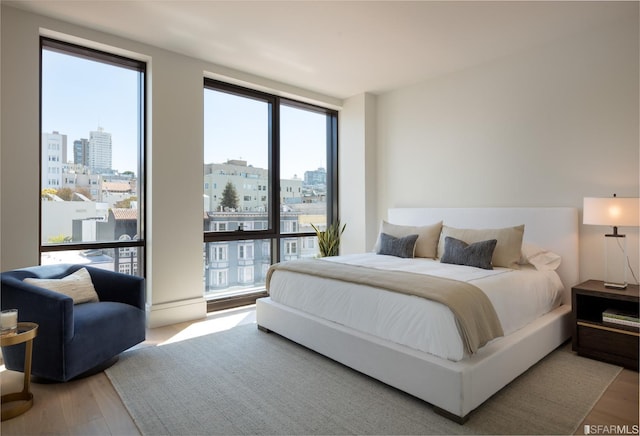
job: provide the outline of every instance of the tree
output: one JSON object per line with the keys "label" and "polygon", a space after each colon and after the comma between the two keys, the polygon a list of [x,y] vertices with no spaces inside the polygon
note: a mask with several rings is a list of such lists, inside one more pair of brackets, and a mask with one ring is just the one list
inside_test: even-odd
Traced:
{"label": "tree", "polygon": [[65,201],[72,201],[73,191],[69,188],[64,187],[66,188],[61,188],[57,190],[56,195]]}
{"label": "tree", "polygon": [[78,193],[84,196],[90,200],[93,200],[93,198],[89,189],[87,188],[79,188],[75,191]]}
{"label": "tree", "polygon": [[222,210],[232,209],[236,210],[239,206],[239,201],[237,192],[235,187],[231,181],[228,181],[223,191],[222,196],[220,203]]}
{"label": "tree", "polygon": [[60,243],[67,243],[72,242],[72,237],[70,236],[66,236],[62,234],[57,235],[49,237],[47,241],[49,243],[59,244]]}
{"label": "tree", "polygon": [[88,188],[81,188],[74,190],[68,187],[64,187],[59,189],[54,193],[64,201],[74,201],[74,194],[77,193],[82,195],[86,197],[90,200],[93,200],[92,196]]}
{"label": "tree", "polygon": [[131,197],[121,200],[115,203],[114,206],[116,208],[131,208],[131,205],[132,201],[137,201],[137,196],[131,196]]}
{"label": "tree", "polygon": [[49,196],[50,195],[56,195],[57,191],[56,189],[50,188],[43,188],[41,192],[41,198],[45,200],[51,200]]}

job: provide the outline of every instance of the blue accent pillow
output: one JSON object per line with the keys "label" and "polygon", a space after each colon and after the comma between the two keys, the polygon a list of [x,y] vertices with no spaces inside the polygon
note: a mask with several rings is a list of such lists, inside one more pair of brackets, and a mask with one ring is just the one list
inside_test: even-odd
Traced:
{"label": "blue accent pillow", "polygon": [[492,262],[492,257],[497,243],[497,239],[491,239],[470,244],[452,237],[447,236],[445,239],[445,245],[444,252],[441,258],[441,263],[445,263],[452,264],[470,266],[489,270],[493,269]]}
{"label": "blue accent pillow", "polygon": [[415,245],[418,238],[417,234],[410,235],[399,238],[381,232],[380,237],[380,246],[376,254],[389,255],[404,258],[414,258]]}

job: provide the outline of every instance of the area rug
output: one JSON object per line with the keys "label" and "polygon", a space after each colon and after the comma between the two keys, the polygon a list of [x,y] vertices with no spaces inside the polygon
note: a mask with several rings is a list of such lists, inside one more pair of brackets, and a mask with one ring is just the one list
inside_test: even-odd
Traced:
{"label": "area rug", "polygon": [[487,401],[472,413],[466,424],[459,425],[435,413],[429,404],[348,368],[275,334],[258,331],[254,324],[162,346],[135,349],[121,355],[119,362],[105,372],[143,435],[268,435],[417,434],[572,434],[608,386],[621,371],[620,367],[576,356],[566,344],[552,353]]}

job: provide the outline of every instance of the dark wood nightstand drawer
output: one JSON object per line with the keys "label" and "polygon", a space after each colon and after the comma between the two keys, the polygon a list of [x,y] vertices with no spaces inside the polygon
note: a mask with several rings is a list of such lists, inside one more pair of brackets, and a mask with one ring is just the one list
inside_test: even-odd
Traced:
{"label": "dark wood nightstand drawer", "polygon": [[612,328],[603,329],[602,327],[598,326],[583,325],[582,323],[578,323],[578,344],[582,352],[599,353],[606,355],[611,355],[612,360],[618,360],[617,357],[631,361],[638,359],[640,337],[632,332],[617,332]]}

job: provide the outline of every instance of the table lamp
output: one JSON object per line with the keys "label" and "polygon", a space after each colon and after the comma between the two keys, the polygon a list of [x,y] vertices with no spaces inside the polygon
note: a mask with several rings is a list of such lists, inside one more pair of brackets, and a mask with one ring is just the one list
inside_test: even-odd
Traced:
{"label": "table lamp", "polygon": [[604,283],[606,287],[617,289],[625,289],[627,285],[627,270],[628,260],[626,252],[626,238],[624,234],[618,233],[618,227],[628,226],[639,227],[639,211],[640,203],[638,198],[625,198],[617,197],[614,193],[614,197],[604,198],[585,197],[583,205],[583,224],[609,226],[613,227],[613,233],[604,235],[605,251],[605,272]]}

